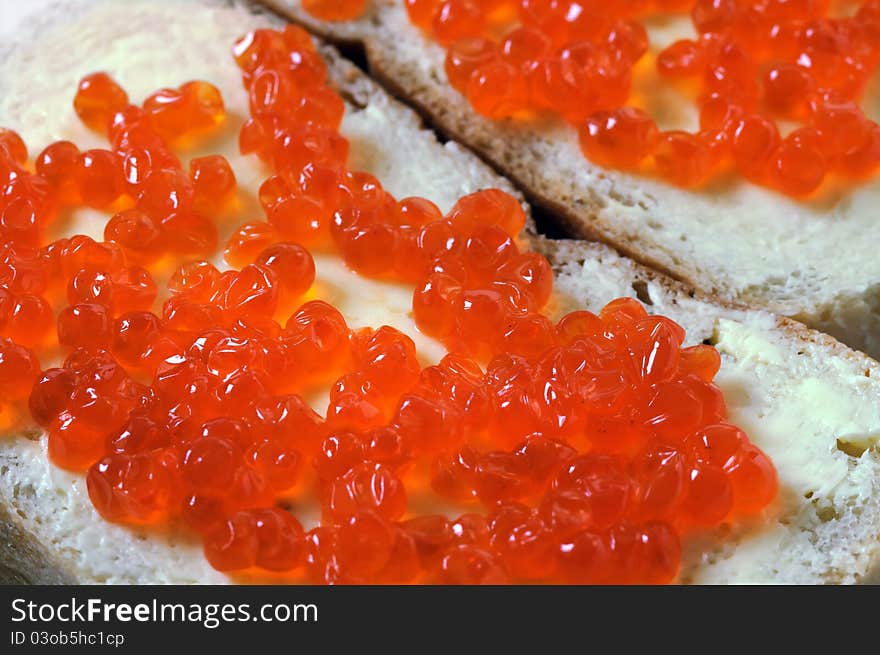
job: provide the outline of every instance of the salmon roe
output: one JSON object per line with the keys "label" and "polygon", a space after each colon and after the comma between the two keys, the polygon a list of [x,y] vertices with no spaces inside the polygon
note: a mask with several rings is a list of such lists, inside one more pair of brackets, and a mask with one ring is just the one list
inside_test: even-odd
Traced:
{"label": "salmon roe", "polygon": [[[427,198],[394,198],[374,176],[347,168],[348,143],[338,132],[342,100],[325,82],[325,66],[305,32],[289,26],[282,31],[258,30],[242,38],[233,49],[251,100],[251,115],[241,128],[241,150],[262,159],[274,171],[258,190],[265,218],[242,224],[225,245],[226,270],[215,267],[218,218],[235,199],[235,174],[222,156],[196,157],[185,167],[172,148],[222,121],[223,100],[207,82],[192,82],[151,95],[142,106],[128,104],[121,87],[101,73],[84,79],[74,107],[88,124],[107,133],[109,149],[81,152],[70,142],[51,144],[28,169],[26,144],[13,132],[2,131],[0,221],[0,396],[3,421],[31,419],[45,429],[53,464],[83,474],[95,510],[109,522],[141,526],[182,525],[202,540],[206,557],[215,569],[332,583],[670,582],[678,573],[684,536],[761,512],[777,493],[775,467],[741,430],[728,422],[724,399],[713,382],[721,357],[710,345],[684,346],[685,330],[630,298],[615,299],[596,314],[578,310],[554,322],[544,312],[553,290],[553,272],[544,256],[522,251],[516,239],[527,220],[518,199],[494,188],[464,196],[445,214]],[[355,328],[332,305],[314,298],[315,248],[339,254],[355,272],[413,288],[413,316],[419,330],[445,344],[449,354],[426,367],[410,337],[391,327]],[[108,215],[102,243],[81,234],[50,241],[46,235],[61,206],[101,206]],[[307,531],[287,508],[313,499],[320,505],[321,523]],[[412,512],[425,498],[462,508],[459,517]],[[306,400],[329,387],[329,402],[322,416]],[[694,147],[685,137],[665,140],[670,153]],[[283,102],[268,95],[263,83],[270,77]],[[647,128],[639,141],[662,139]],[[642,122],[634,112],[617,120]],[[533,37],[522,34],[512,52]]]}
{"label": "salmon roe", "polygon": [[[707,0],[616,2],[599,5],[578,0],[402,0],[410,21],[446,48],[445,72],[450,85],[464,95],[476,112],[491,119],[527,121],[549,111],[576,127],[585,157],[601,166],[653,175],[680,187],[695,188],[732,174],[796,198],[810,198],[827,183],[853,185],[873,177],[880,168],[880,126],[866,116],[859,103],[880,62],[880,1],[862,0],[845,16],[828,0],[789,3],[775,0]],[[661,131],[645,110],[645,90],[671,84],[697,107],[701,126],[691,132]],[[658,15],[689,15],[696,37],[673,42],[655,54],[650,52],[646,20]],[[778,135],[784,122],[812,132],[811,139]],[[351,3],[350,12],[333,18],[357,18],[364,10]],[[645,80],[651,66],[656,77],[634,89],[634,79]],[[304,2],[306,10],[323,17]]]}
{"label": "salmon roe", "polygon": [[303,0],[303,8],[315,17],[322,20],[333,21],[340,21],[352,19],[361,15],[367,5],[367,0]]}

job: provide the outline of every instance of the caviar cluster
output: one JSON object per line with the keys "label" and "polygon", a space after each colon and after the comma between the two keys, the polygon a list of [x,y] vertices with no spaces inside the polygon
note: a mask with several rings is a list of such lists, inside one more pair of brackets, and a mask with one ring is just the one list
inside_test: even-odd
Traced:
{"label": "caviar cluster", "polygon": [[[223,106],[218,90],[205,82],[191,82],[178,89],[165,89],[148,98],[142,107],[129,105],[126,93],[103,72],[84,78],[76,95],[75,109],[85,123],[108,134],[113,148],[81,151],[70,141],[53,142],[35,157],[33,170],[27,170],[28,151],[22,138],[10,130],[0,129],[0,306],[0,335],[12,361],[20,362],[2,386],[4,398],[19,399],[30,382],[33,361],[20,347],[48,346],[54,340],[56,319],[53,308],[65,299],[69,305],[57,317],[57,340],[68,349],[105,343],[112,333],[114,317],[151,306],[158,291],[149,271],[143,267],[168,249],[186,254],[214,249],[217,231],[212,221],[197,211],[212,209],[234,183],[231,169],[222,157],[193,159],[187,175],[165,141],[190,138],[222,120]],[[48,242],[46,237],[61,209],[79,205],[119,210],[106,225],[104,244],[81,235]]]}
{"label": "caviar cluster", "polygon": [[[865,116],[858,102],[880,59],[880,1],[865,1],[851,17],[832,17],[832,0],[678,0],[595,3],[571,0],[403,0],[411,20],[448,49],[445,68],[450,84],[466,96],[475,111],[490,118],[528,117],[548,109],[577,127],[585,157],[605,167],[655,174],[680,187],[698,187],[722,175],[735,174],[794,197],[809,196],[829,178],[848,185],[871,176],[880,165],[880,127]],[[633,72],[648,51],[649,39],[641,19],[659,13],[689,12],[699,38],[675,42],[661,52],[655,62],[659,77],[694,99],[700,114],[699,131],[660,131],[650,115],[631,104]],[[798,128],[782,137],[779,122],[794,121]],[[364,8],[352,6],[345,18],[353,18]]]}
{"label": "caviar cluster", "polygon": [[[63,468],[85,472],[90,501],[106,520],[129,525],[181,525],[201,537],[208,561],[221,571],[260,571],[327,583],[380,582],[502,583],[510,581],[669,582],[679,570],[681,535],[758,513],[776,496],[776,473],[769,459],[726,419],[724,400],[712,381],[720,365],[719,353],[709,346],[682,347],[684,330],[668,318],[649,315],[635,299],[614,300],[597,315],[576,311],[554,323],[541,313],[552,291],[552,272],[543,257],[520,251],[514,239],[526,219],[515,198],[491,189],[463,197],[446,216],[425,198],[394,199],[371,175],[346,169],[348,144],[338,131],[345,105],[326,84],[326,67],[305,32],[289,26],[283,31],[258,30],[239,40],[233,51],[250,98],[251,115],[240,130],[240,148],[263,159],[274,171],[258,191],[267,219],[240,225],[224,248],[229,270],[221,271],[205,259],[217,249],[216,219],[235,195],[235,176],[222,156],[193,159],[187,173],[173,153],[223,121],[223,104],[217,89],[201,81],[158,92],[139,107],[104,73],[84,78],[73,103],[82,120],[106,132],[113,149],[81,152],[70,142],[54,143],[36,158],[34,173],[26,170],[26,146],[12,131],[1,132],[3,267],[0,271],[0,390],[11,414],[27,403],[31,417],[48,431],[49,458]],[[303,302],[316,277],[310,248],[338,252],[355,272],[414,286],[413,313],[420,330],[446,343],[450,353],[435,366],[421,366],[412,339],[391,327],[352,329],[337,309],[317,299]],[[112,212],[102,243],[81,235],[46,243],[45,233],[60,207],[85,204]],[[461,507],[457,519],[413,513],[413,498]],[[287,506],[320,505],[321,524],[307,533]],[[330,387],[330,402],[323,418],[304,399]],[[41,370],[35,351],[50,357],[58,346],[66,354],[61,366]],[[160,309],[155,274],[169,278]],[[32,219],[21,221],[20,202],[31,208]]]}

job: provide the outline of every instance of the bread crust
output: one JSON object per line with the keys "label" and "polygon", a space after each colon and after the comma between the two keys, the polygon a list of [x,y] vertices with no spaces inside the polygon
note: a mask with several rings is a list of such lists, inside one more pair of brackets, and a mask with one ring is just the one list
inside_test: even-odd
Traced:
{"label": "bread crust", "polygon": [[77,583],[77,577],[68,571],[64,565],[59,561],[30,533],[17,516],[13,507],[6,503],[0,501],[0,584],[39,584],[44,585],[73,584]]}
{"label": "bread crust", "polygon": [[[838,357],[864,369],[866,377],[880,377],[880,363],[862,352],[854,350],[831,336],[811,328],[798,321],[774,313],[775,324],[790,340],[814,345],[828,352],[829,356]],[[653,283],[667,291],[671,296],[685,298],[716,307],[720,316],[737,318],[742,314],[754,310],[744,304],[722,299],[704,292],[663,272],[633,260],[632,267],[638,280]],[[548,239],[532,233],[529,237],[530,246],[535,250],[545,255],[556,269],[565,262],[581,260],[590,257],[591,244],[568,240]]]}

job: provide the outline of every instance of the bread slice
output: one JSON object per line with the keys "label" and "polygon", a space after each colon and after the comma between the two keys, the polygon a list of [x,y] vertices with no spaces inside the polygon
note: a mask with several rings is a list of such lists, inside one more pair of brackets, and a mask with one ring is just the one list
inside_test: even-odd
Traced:
{"label": "bread slice", "polygon": [[[595,310],[616,296],[638,296],[650,310],[666,314],[687,327],[689,344],[707,340],[718,345],[724,360],[718,380],[725,393],[731,416],[776,462],[782,487],[777,501],[749,525],[730,526],[688,539],[680,579],[684,583],[851,583],[869,580],[880,567],[880,365],[827,337],[769,313],[724,307],[595,243],[546,241],[527,229],[522,242],[548,254],[558,275],[554,313],[581,307]],[[278,24],[275,18],[217,1],[147,0],[52,3],[37,30],[21,33],[14,61],[0,54],[0,124],[19,129],[32,145],[79,129],[69,103],[71,86],[84,72],[107,69],[138,99],[155,87],[199,76],[219,84],[231,114],[229,131],[207,146],[228,155],[239,179],[245,216],[260,178],[264,173],[252,158],[235,156],[235,130],[247,108],[228,48],[237,35],[256,26]],[[47,461],[45,435],[32,430],[0,437],[0,580],[39,583],[202,583],[243,581],[212,570],[197,543],[182,533],[131,529],[104,522],[92,509],[82,476],[61,471]],[[343,132],[352,141],[353,165],[375,172],[394,195],[427,195],[447,210],[459,195],[490,186],[511,189],[510,184],[454,142],[442,144],[422,127],[416,114],[393,99],[330,48],[323,48],[334,83],[349,101]],[[407,331],[409,295],[391,285],[360,280],[318,261],[321,289],[343,308],[352,325],[389,323]],[[34,75],[52,83],[63,103],[48,105],[29,86]],[[340,288],[351,284],[364,302],[348,304]]]}
{"label": "bread slice", "polygon": [[[698,192],[678,189],[658,180],[602,169],[582,157],[574,129],[558,122],[493,122],[474,114],[463,97],[449,86],[444,70],[444,50],[411,24],[399,0],[374,0],[361,20],[338,23],[318,22],[303,10],[301,0],[260,0],[290,18],[335,41],[364,43],[371,73],[420,110],[444,133],[473,149],[510,179],[516,182],[532,202],[550,210],[570,235],[603,241],[636,260],[663,271],[711,295],[793,317],[876,357],[880,354],[880,263],[876,255],[875,225],[880,197],[880,178],[851,191],[833,190],[810,202],[799,202],[741,181],[722,181]],[[688,16],[653,20],[647,25],[653,49],[635,70],[636,102],[643,104],[665,129],[693,129],[698,124],[695,109],[678,94],[658,83],[652,58],[670,42],[695,35]],[[880,120],[880,74],[868,94],[867,113]]]}

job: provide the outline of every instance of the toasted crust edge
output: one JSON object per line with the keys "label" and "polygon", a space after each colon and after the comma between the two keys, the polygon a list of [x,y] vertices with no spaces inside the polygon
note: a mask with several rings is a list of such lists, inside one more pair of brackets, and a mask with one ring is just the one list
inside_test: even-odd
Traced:
{"label": "toasted crust edge", "polygon": [[0,502],[0,584],[15,585],[41,584],[45,585],[66,584],[76,584],[76,577],[37,540],[14,515],[14,510],[7,504]]}

